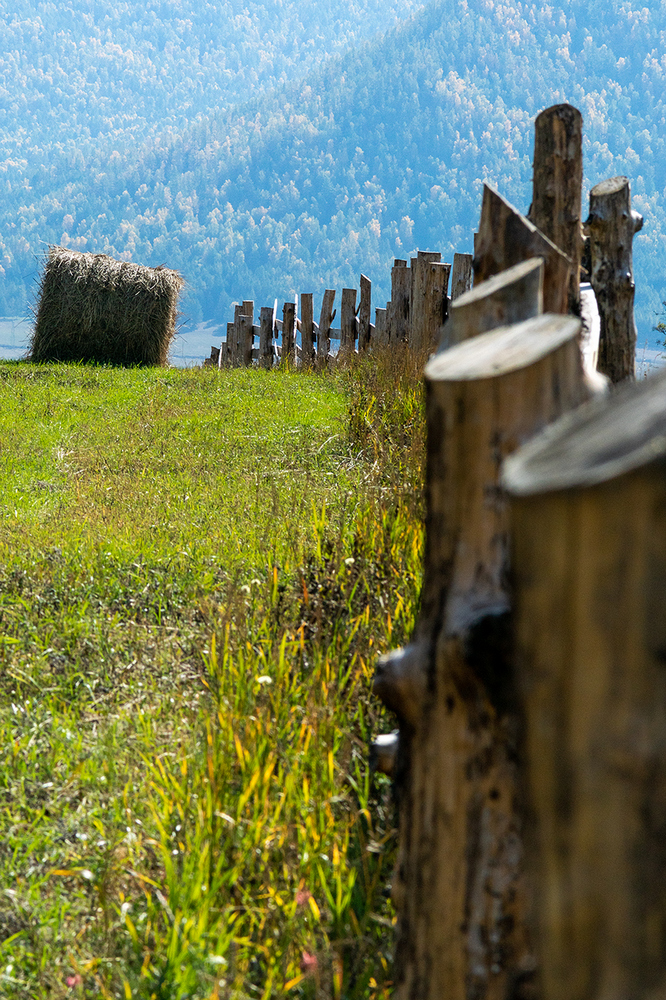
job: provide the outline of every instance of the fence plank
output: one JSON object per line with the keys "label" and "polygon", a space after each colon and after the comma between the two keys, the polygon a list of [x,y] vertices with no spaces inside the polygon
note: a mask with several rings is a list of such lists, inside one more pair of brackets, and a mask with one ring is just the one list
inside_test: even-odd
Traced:
{"label": "fence plank", "polygon": [[302,363],[307,366],[311,366],[314,362],[315,358],[315,337],[314,328],[313,293],[301,293],[301,353]]}
{"label": "fence plank", "polygon": [[455,301],[458,297],[471,289],[472,281],[473,254],[455,253],[454,255],[451,279],[451,301]]}
{"label": "fence plank", "polygon": [[569,257],[573,263],[568,290],[568,311],[579,316],[580,296],[580,267],[583,241],[582,234],[581,196],[583,170],[582,143],[582,117],[580,111],[568,104],[560,104],[543,110],[535,119],[535,137],[532,205],[528,216],[536,227]]}
{"label": "fence plank", "polygon": [[274,310],[270,307],[261,307],[260,318],[259,357],[259,361],[262,368],[268,369],[272,367],[274,358],[274,346],[273,342],[274,332],[273,324],[274,320]]}
{"label": "fence plank", "polygon": [[406,260],[395,259],[391,274],[391,298],[388,321],[389,331],[389,340],[391,344],[403,342],[407,343],[409,339],[409,329],[411,286],[411,275]]}
{"label": "fence plank", "polygon": [[384,347],[388,345],[388,303],[386,309],[376,308],[375,313],[375,333],[373,342],[373,346]]}
{"label": "fence plank", "polygon": [[231,366],[232,362],[232,350],[234,331],[234,322],[227,322],[226,327],[226,341],[222,342],[218,366],[219,368]]}
{"label": "fence plank", "polygon": [[570,276],[573,265],[570,259],[546,236],[496,191],[484,183],[484,191],[478,237],[475,244],[474,271],[474,282],[485,280],[513,265],[533,257],[540,256],[544,258],[544,308],[545,312],[567,313]]}
{"label": "fence plank", "polygon": [[243,314],[243,309],[242,304],[234,304],[234,319],[232,335],[231,354],[231,365],[235,367],[242,365],[241,330],[241,317]]}
{"label": "fence plank", "polygon": [[590,250],[592,270],[591,281],[598,304],[600,317],[599,370],[610,378],[614,383],[635,377],[636,329],[633,310],[635,287],[633,279],[633,237],[643,226],[643,217],[631,209],[630,185],[627,177],[616,177],[596,185],[590,192],[590,214],[585,224],[590,236]]}
{"label": "fence plank", "polygon": [[320,315],[319,327],[319,331],[317,339],[317,361],[322,364],[328,361],[330,350],[330,328],[337,311],[333,309],[333,305],[335,298],[335,290],[330,289],[326,289],[323,297]]}
{"label": "fence plank", "polygon": [[419,251],[417,258],[412,259],[411,272],[411,299],[409,343],[415,351],[430,351],[438,345],[447,316],[448,306],[447,292],[450,270],[450,265],[440,261],[441,253]]}
{"label": "fence plank", "polygon": [[356,303],[357,290],[354,288],[343,288],[341,300],[341,319],[340,352],[341,357],[349,356],[354,352],[357,334]]}
{"label": "fence plank", "polygon": [[240,317],[239,326],[240,362],[243,366],[247,366],[251,364],[252,360],[253,340],[254,334],[253,320],[254,306],[252,301],[243,301],[243,312]]}
{"label": "fence plank", "polygon": [[371,280],[361,273],[360,280],[360,298],[358,322],[358,348],[359,352],[367,350],[370,345],[371,291]]}
{"label": "fence plank", "polygon": [[283,306],[282,349],[281,357],[283,363],[289,363],[293,364],[295,361],[295,313],[296,307],[294,302],[285,302]]}

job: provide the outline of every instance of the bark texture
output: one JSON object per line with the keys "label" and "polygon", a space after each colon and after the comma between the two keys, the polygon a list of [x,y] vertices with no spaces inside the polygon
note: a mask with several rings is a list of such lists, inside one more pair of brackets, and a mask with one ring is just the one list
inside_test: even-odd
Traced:
{"label": "bark texture", "polygon": [[506,466],[504,480],[514,497],[512,504],[518,678],[525,714],[525,759],[534,826],[530,859],[535,884],[544,1000],[652,1000],[666,995],[666,604],[666,380],[663,375],[627,387],[565,419],[516,455]]}
{"label": "bark texture", "polygon": [[569,289],[573,265],[569,257],[500,195],[485,184],[478,236],[475,240],[474,283],[490,278],[510,266],[536,256],[542,257],[544,261],[544,308],[545,312],[567,313]]}
{"label": "bark texture", "polygon": [[583,242],[582,229],[581,196],[583,169],[582,146],[582,117],[580,111],[568,104],[560,104],[544,110],[537,117],[535,123],[535,136],[532,203],[529,217],[536,227],[569,257],[573,264],[568,289],[568,311],[578,316],[580,307],[579,276]]}
{"label": "bark texture", "polygon": [[627,177],[616,177],[596,185],[590,192],[590,213],[585,225],[590,237],[591,281],[597,301],[601,320],[598,368],[614,383],[635,377],[636,330],[633,311],[635,287],[633,277],[632,243],[634,235],[642,228],[643,220],[641,215],[631,209],[630,185]]}
{"label": "bark texture", "polygon": [[531,996],[535,964],[526,922],[528,896],[523,875],[522,808],[516,761],[518,735],[509,659],[508,512],[499,484],[500,462],[532,434],[586,397],[578,341],[580,323],[576,318],[546,315],[473,337],[433,357],[426,368],[427,449],[425,573],[421,615],[412,644],[379,662],[374,688],[400,720],[400,740],[395,772],[400,804],[400,847],[393,888],[399,919],[395,1000],[505,1000]]}

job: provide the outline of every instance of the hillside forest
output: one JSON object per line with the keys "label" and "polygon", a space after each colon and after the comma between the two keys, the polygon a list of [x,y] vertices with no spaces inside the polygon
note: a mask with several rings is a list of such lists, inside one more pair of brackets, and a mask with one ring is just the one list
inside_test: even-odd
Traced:
{"label": "hillside forest", "polygon": [[656,343],[655,323],[666,295],[663,246],[666,229],[666,1],[641,8],[629,0],[535,4],[513,0],[371,0],[234,2],[70,0],[66,5],[44,0],[4,2],[0,24],[0,316],[26,315],[34,299],[41,254],[49,242],[180,269],[188,282],[182,309],[191,322],[230,319],[232,301],[252,297],[259,306],[307,290],[319,297],[324,288],[357,284],[361,270],[372,279],[374,305],[383,305],[390,294],[390,262],[421,249],[440,249],[447,260],[456,251],[471,251],[483,181],[489,181],[524,212],[529,208],[534,117],[545,106],[568,100],[584,113],[584,214],[590,185],[619,173],[631,178],[633,205],[646,219],[634,247],[639,345]]}

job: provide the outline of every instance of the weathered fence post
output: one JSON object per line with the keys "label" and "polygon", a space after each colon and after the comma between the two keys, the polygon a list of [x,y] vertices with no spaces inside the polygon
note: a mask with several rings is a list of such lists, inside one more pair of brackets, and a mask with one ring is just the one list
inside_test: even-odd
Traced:
{"label": "weathered fence post", "polygon": [[301,355],[302,365],[307,367],[312,365],[315,359],[315,355],[313,293],[303,293],[301,296]]}
{"label": "weathered fence post", "polygon": [[643,226],[643,217],[631,209],[630,185],[627,177],[616,177],[596,185],[590,192],[590,213],[585,225],[590,237],[591,281],[598,304],[601,321],[598,368],[614,382],[635,378],[635,358],[636,330],[633,311],[635,287],[633,277],[632,245],[634,236]]}
{"label": "weathered fence post", "polygon": [[388,343],[388,310],[377,307],[375,311],[375,342],[376,346],[385,347]]}
{"label": "weathered fence post", "polygon": [[261,367],[268,369],[272,367],[273,363],[274,310],[270,307],[262,307],[260,313],[260,334],[259,359]]}
{"label": "weathered fence post", "polygon": [[540,315],[543,311],[543,262],[541,258],[531,258],[525,262],[515,265],[487,280],[479,283],[472,289],[452,302],[449,318],[442,332],[441,348],[445,348],[489,330]]}
{"label": "weathered fence post", "polygon": [[327,363],[330,351],[330,339],[329,332],[337,311],[333,309],[333,305],[335,298],[335,290],[330,289],[326,289],[323,297],[320,315],[319,328],[317,339],[317,359],[320,364]]}
{"label": "weathered fence post", "polygon": [[419,251],[417,257],[411,261],[411,296],[409,342],[414,351],[429,351],[435,348],[439,342],[443,325],[446,321],[448,308],[447,291],[451,265],[441,262],[441,254],[437,252]]}
{"label": "weathered fence post", "polygon": [[389,311],[389,340],[392,345],[397,343],[408,342],[409,334],[410,301],[411,295],[411,275],[406,260],[395,259],[391,274],[391,299]]}
{"label": "weathered fence post", "polygon": [[221,345],[221,349],[218,361],[218,367],[231,366],[233,362],[233,347],[234,325],[233,321],[226,324],[226,341]]}
{"label": "weathered fence post", "polygon": [[371,280],[361,273],[360,280],[360,297],[358,321],[358,348],[359,352],[367,350],[370,345],[371,292]]}
{"label": "weathered fence post", "polygon": [[541,111],[535,121],[535,135],[532,202],[529,217],[536,227],[569,257],[573,265],[568,288],[568,311],[579,316],[580,305],[579,277],[583,240],[582,233],[581,194],[583,171],[582,146],[582,117],[579,111],[569,104],[560,104]]}
{"label": "weathered fence post", "polygon": [[356,301],[357,289],[343,288],[341,300],[341,324],[340,357],[349,356],[354,353],[355,347],[357,329],[356,310]]}
{"label": "weathered fence post", "polygon": [[523,876],[522,805],[516,762],[518,732],[509,669],[508,510],[498,482],[501,460],[532,434],[586,397],[578,340],[580,321],[574,317],[544,315],[468,339],[431,359],[426,368],[427,459],[426,470],[426,551],[421,613],[412,644],[379,661],[374,689],[400,719],[400,738],[395,773],[400,805],[399,854],[392,888],[399,917],[394,1000],[503,1000],[525,996],[536,967],[526,923],[527,893]]}
{"label": "weathered fence post", "polygon": [[231,365],[235,367],[242,365],[241,330],[241,318],[243,314],[243,308],[242,304],[234,304],[234,316],[231,347]]}
{"label": "weathered fence post", "polygon": [[486,280],[507,267],[532,257],[541,256],[544,260],[544,308],[545,312],[567,313],[569,289],[573,263],[555,244],[493,189],[485,184],[478,236],[475,241],[474,282]]}
{"label": "weathered fence post", "polygon": [[282,364],[288,363],[293,364],[295,360],[295,318],[296,306],[294,302],[285,302],[283,306],[282,352]]}
{"label": "weathered fence post", "polygon": [[562,419],[506,462],[503,480],[511,494],[518,686],[524,703],[525,727],[524,753],[534,826],[532,864],[536,895],[543,1000],[598,1000],[602,998],[648,998],[663,996],[666,977],[666,377],[662,374],[622,389]]}
{"label": "weathered fence post", "polygon": [[471,289],[472,281],[473,254],[455,253],[454,255],[451,278],[451,302],[455,301],[458,297]]}
{"label": "weathered fence post", "polygon": [[254,301],[248,300],[244,300],[242,306],[242,312],[239,318],[239,336],[238,340],[239,344],[239,363],[246,367],[252,364]]}

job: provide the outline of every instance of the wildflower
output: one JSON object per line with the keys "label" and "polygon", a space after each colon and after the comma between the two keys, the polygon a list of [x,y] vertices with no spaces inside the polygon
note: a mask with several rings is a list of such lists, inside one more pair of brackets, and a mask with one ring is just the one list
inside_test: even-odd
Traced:
{"label": "wildflower", "polygon": [[66,978],[65,982],[68,988],[74,988],[74,987],[82,984],[82,979],[81,975],[77,973],[77,974],[70,976]]}
{"label": "wildflower", "polygon": [[307,975],[316,975],[318,968],[318,960],[315,954],[303,951],[300,966],[302,972]]}
{"label": "wildflower", "polygon": [[307,905],[311,896],[310,891],[306,887],[302,886],[296,891],[295,899],[297,906],[300,907]]}

